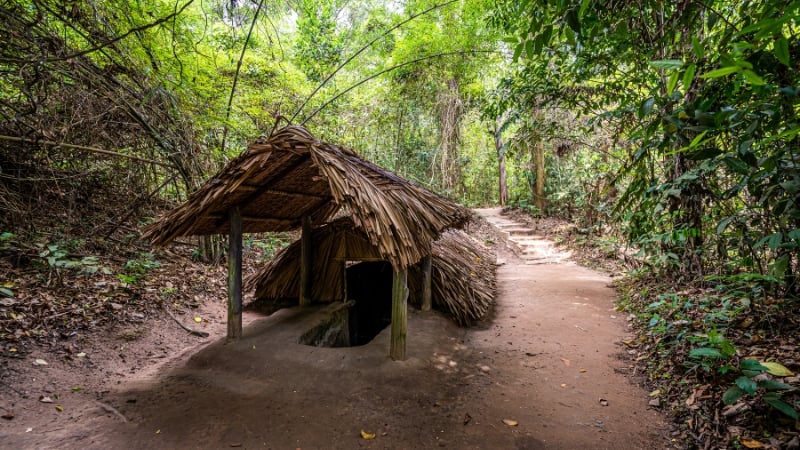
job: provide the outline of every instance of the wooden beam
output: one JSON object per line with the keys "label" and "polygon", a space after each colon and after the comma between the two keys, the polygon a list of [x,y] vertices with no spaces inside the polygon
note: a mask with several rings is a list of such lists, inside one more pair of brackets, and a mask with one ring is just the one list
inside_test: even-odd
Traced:
{"label": "wooden beam", "polygon": [[409,291],[407,284],[407,268],[400,271],[395,270],[393,275],[392,298],[392,313],[391,330],[390,357],[396,361],[402,361],[406,360],[407,313],[407,300]]}
{"label": "wooden beam", "polygon": [[421,311],[430,311],[432,308],[432,255],[428,255],[422,259],[422,302]]}
{"label": "wooden beam", "polygon": [[312,286],[312,275],[313,253],[312,230],[310,217],[306,215],[302,219],[301,244],[300,279],[300,283],[299,302],[300,306],[306,306],[311,304]]}
{"label": "wooden beam", "polygon": [[228,271],[228,308],[227,337],[230,339],[239,339],[242,335],[242,223],[241,214],[238,206],[234,206],[229,212],[230,228],[228,262],[229,266]]}

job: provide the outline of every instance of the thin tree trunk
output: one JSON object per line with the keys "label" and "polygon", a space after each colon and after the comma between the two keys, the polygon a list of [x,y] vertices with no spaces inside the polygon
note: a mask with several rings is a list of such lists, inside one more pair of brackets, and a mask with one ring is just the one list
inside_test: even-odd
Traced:
{"label": "thin tree trunk", "polygon": [[536,175],[534,197],[534,203],[540,213],[544,213],[547,206],[547,200],[545,194],[546,168],[545,167],[544,147],[540,139],[539,141],[533,143],[534,161]]}

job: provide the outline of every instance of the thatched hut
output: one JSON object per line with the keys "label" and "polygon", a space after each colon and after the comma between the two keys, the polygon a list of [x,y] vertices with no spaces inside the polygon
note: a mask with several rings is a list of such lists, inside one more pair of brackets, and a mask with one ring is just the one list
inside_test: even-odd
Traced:
{"label": "thatched hut", "polygon": [[[355,226],[349,217],[344,217],[313,230],[312,237],[319,258],[314,261],[312,270],[316,275],[311,297],[320,302],[356,300],[354,312],[358,312],[362,301],[387,303],[392,299],[381,298],[380,292],[386,292],[386,280],[379,275],[385,269],[379,264],[373,264],[383,260],[379,252]],[[432,305],[447,314],[460,325],[467,325],[483,317],[493,300],[495,285],[495,257],[479,242],[460,230],[447,230],[432,245]],[[301,248],[300,240],[282,250],[269,262],[246,282],[247,287],[254,290],[256,301],[263,308],[271,310],[298,303]],[[410,268],[408,280],[411,303],[423,306],[424,279],[423,266],[420,262]],[[359,275],[368,278],[371,286],[366,299],[357,298],[363,286],[352,286],[352,280]],[[372,311],[381,309],[373,306]]]}
{"label": "thatched hut", "polygon": [[405,280],[408,268],[431,255],[431,245],[445,229],[461,226],[470,215],[466,209],[365,160],[346,148],[317,140],[303,127],[289,126],[251,144],[243,154],[232,160],[184,203],[144,229],[143,237],[156,244],[164,245],[181,236],[230,233],[228,337],[241,337],[241,246],[243,232],[287,231],[302,228],[300,305],[311,303],[313,290],[311,266],[313,246],[310,233],[313,226],[325,223],[344,211],[351,217],[354,225],[393,269],[397,304],[393,309],[392,356],[399,360],[405,357],[405,306],[407,291]]}

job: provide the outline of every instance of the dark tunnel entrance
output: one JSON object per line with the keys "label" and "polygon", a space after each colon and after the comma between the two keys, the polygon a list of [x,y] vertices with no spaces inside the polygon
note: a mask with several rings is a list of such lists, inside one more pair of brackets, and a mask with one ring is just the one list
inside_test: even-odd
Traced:
{"label": "dark tunnel entrance", "polygon": [[388,262],[359,262],[346,268],[347,302],[334,307],[326,320],[309,330],[301,336],[299,343],[321,347],[337,347],[360,346],[368,343],[391,323],[391,312],[393,268]]}
{"label": "dark tunnel entrance", "polygon": [[347,267],[347,294],[348,300],[354,300],[355,304],[349,309],[349,333],[351,346],[360,346],[368,343],[391,323],[392,284],[393,268],[388,262],[382,261],[378,262],[363,262]]}

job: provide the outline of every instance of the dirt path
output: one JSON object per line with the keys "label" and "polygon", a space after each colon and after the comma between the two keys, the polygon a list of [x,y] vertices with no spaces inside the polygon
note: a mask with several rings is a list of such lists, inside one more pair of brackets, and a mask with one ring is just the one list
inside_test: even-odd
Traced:
{"label": "dirt path", "polygon": [[617,356],[624,351],[618,344],[625,334],[626,320],[613,307],[614,292],[609,286],[610,278],[568,261],[569,254],[562,252],[529,227],[500,215],[500,210],[496,208],[477,211],[506,234],[514,252],[501,250],[498,256],[498,280],[499,292],[493,323],[487,329],[469,333],[465,344],[472,349],[475,360],[489,368],[491,376],[483,379],[480,398],[484,402],[472,417],[478,424],[470,429],[477,437],[487,428],[498,427],[496,418],[501,416],[520,422],[514,433],[502,434],[498,448],[569,449],[649,449],[670,448],[662,417],[648,408],[647,393],[635,386],[623,375],[629,368]]}
{"label": "dirt path", "polygon": [[[3,384],[11,388],[0,394],[0,406],[14,410],[14,419],[0,421],[0,448],[121,449],[245,448],[302,449],[430,449],[664,449],[670,446],[661,417],[647,407],[648,395],[620,374],[627,366],[614,355],[624,350],[614,344],[624,336],[625,319],[615,313],[607,277],[572,264],[553,245],[499,216],[499,210],[481,210],[490,221],[508,230],[520,247],[521,259],[507,249],[500,248],[499,291],[494,317],[482,327],[465,330],[436,313],[409,312],[408,361],[394,362],[387,357],[389,332],[387,328],[366,346],[347,348],[319,348],[297,344],[298,336],[318,322],[325,312],[323,307],[283,310],[265,318],[249,313],[242,341],[226,343],[223,337],[225,322],[223,301],[207,303],[214,311],[203,311],[213,343],[187,336],[168,320],[155,323],[140,341],[105,343],[114,358],[88,365],[52,352],[9,361]],[[154,347],[174,338],[173,354],[154,354]],[[41,395],[54,396],[62,411],[38,400]],[[49,366],[33,366],[31,358],[47,358]],[[363,439],[360,430],[375,434],[374,439]],[[516,426],[506,425],[503,419],[516,421]]]}

